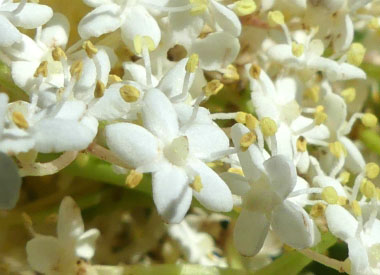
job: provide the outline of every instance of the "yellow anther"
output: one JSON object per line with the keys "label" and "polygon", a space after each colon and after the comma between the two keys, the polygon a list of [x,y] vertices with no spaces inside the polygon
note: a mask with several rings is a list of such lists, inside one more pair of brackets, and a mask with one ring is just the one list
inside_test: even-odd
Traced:
{"label": "yellow anther", "polygon": [[95,47],[91,41],[88,40],[83,43],[82,48],[85,50],[88,57],[91,58],[98,53],[98,49]]}
{"label": "yellow anther", "polygon": [[362,210],[360,205],[358,201],[356,200],[354,200],[351,205],[353,211],[355,216],[357,216],[357,217],[362,215]]}
{"label": "yellow anther", "polygon": [[305,96],[309,98],[315,103],[317,103],[319,101],[320,95],[320,87],[319,85],[315,85],[309,88],[305,91]]}
{"label": "yellow anther", "polygon": [[240,16],[245,16],[251,14],[255,11],[257,7],[254,1],[252,0],[241,0],[236,2],[235,3],[234,10],[237,15]]}
{"label": "yellow anther", "polygon": [[232,167],[227,170],[229,171],[227,172],[232,173],[244,176],[244,173],[242,169],[240,168],[239,168]]}
{"label": "yellow anther", "polygon": [[141,54],[144,47],[148,47],[146,48],[150,51],[153,51],[156,47],[152,38],[148,36],[144,36],[136,35],[133,40],[134,47],[135,51],[137,54]]}
{"label": "yellow anther", "polygon": [[268,14],[268,22],[271,27],[275,27],[275,26],[284,24],[285,22],[283,13],[280,11],[270,11]]}
{"label": "yellow anther", "polygon": [[344,185],[346,185],[349,181],[350,177],[350,173],[348,171],[344,171],[339,175],[338,180]]}
{"label": "yellow anther", "polygon": [[360,188],[360,192],[366,197],[371,199],[372,198],[376,196],[376,188],[374,184],[369,180],[368,179],[364,179],[361,183]]}
{"label": "yellow anther", "polygon": [[329,204],[336,204],[338,201],[338,195],[334,187],[329,186],[324,188],[323,188],[321,196],[323,200]]}
{"label": "yellow anther", "polygon": [[70,72],[72,76],[77,78],[78,79],[80,78],[82,73],[83,67],[83,61],[81,60],[77,60],[77,61],[73,63],[70,69]]}
{"label": "yellow anther", "polygon": [[378,30],[380,27],[379,21],[378,18],[374,17],[368,22],[367,26],[369,26],[367,27],[373,30]]}
{"label": "yellow anther", "polygon": [[109,86],[115,83],[123,82],[122,81],[122,80],[119,76],[114,74],[110,74],[108,77],[108,80],[107,85]]}
{"label": "yellow anther", "polygon": [[365,47],[360,43],[352,43],[347,53],[347,59],[348,63],[355,65],[355,66],[359,66],[362,62],[364,58],[366,51]]}
{"label": "yellow anther", "polygon": [[302,136],[301,136],[297,139],[296,146],[298,152],[306,152],[307,150],[307,143],[306,139]]}
{"label": "yellow anther", "polygon": [[318,203],[314,205],[313,205],[310,211],[310,215],[315,218],[322,217],[324,214],[326,207],[326,205],[322,203]]}
{"label": "yellow anther", "polygon": [[330,153],[337,158],[340,158],[342,154],[343,155],[346,155],[347,153],[345,148],[341,142],[337,141],[336,142],[330,143],[329,146]]}
{"label": "yellow anther", "polygon": [[197,192],[200,192],[203,188],[203,186],[201,178],[198,174],[194,179],[192,183],[190,185],[191,188]]}
{"label": "yellow anther", "polygon": [[268,117],[264,117],[260,122],[260,127],[265,137],[267,137],[272,136],[276,134],[278,128],[276,122],[272,119]]}
{"label": "yellow anther", "polygon": [[295,42],[292,42],[292,52],[294,56],[299,57],[304,53],[304,46],[303,44],[299,44]]}
{"label": "yellow anther", "polygon": [[249,72],[250,76],[255,79],[259,79],[261,72],[261,67],[255,64],[254,64],[250,67]]}
{"label": "yellow anther", "polygon": [[342,91],[341,94],[344,99],[346,103],[350,103],[354,101],[356,97],[356,89],[352,87],[348,88],[347,88]]}
{"label": "yellow anther", "polygon": [[125,101],[129,103],[134,102],[138,100],[140,96],[140,91],[136,88],[133,86],[129,85],[125,85],[121,87],[119,91],[121,96],[124,100]]}
{"label": "yellow anther", "polygon": [[379,174],[380,170],[379,166],[375,163],[373,162],[369,162],[371,163],[366,164],[365,171],[366,171],[366,175],[369,179],[373,179],[377,177]]}
{"label": "yellow anther", "polygon": [[231,81],[237,81],[241,78],[240,77],[238,73],[237,68],[233,65],[231,64],[227,66],[226,70],[223,75],[223,79]]}
{"label": "yellow anther", "polygon": [[143,178],[143,174],[138,172],[135,170],[131,170],[126,178],[125,183],[129,188],[134,188],[138,185],[139,185]]}
{"label": "yellow anther", "polygon": [[41,75],[44,77],[47,77],[48,75],[48,62],[46,61],[42,61],[44,62],[41,62],[39,66],[36,70],[34,74],[34,77],[37,77]]}
{"label": "yellow anther", "polygon": [[103,82],[99,80],[97,80],[95,89],[94,93],[94,97],[97,98],[99,98],[103,96],[105,91],[105,86]]}
{"label": "yellow anther", "polygon": [[22,129],[26,129],[29,128],[29,125],[27,121],[22,113],[18,111],[16,111],[12,113],[12,119],[16,126]]}
{"label": "yellow anther", "polygon": [[206,86],[203,87],[203,91],[207,97],[209,97],[213,95],[216,95],[219,91],[223,89],[224,86],[225,85],[218,80],[216,79],[207,83]]}
{"label": "yellow anther", "polygon": [[64,51],[61,47],[55,47],[52,52],[52,56],[53,60],[58,61],[60,61],[62,59],[67,59],[67,57]]}
{"label": "yellow anther", "polygon": [[75,161],[78,166],[81,167],[85,167],[88,163],[90,159],[90,158],[89,154],[85,153],[79,153]]}
{"label": "yellow anther", "polygon": [[377,118],[374,114],[370,113],[365,113],[361,118],[361,122],[362,122],[364,126],[371,128],[375,127],[377,124],[378,119]]}
{"label": "yellow anther", "polygon": [[251,132],[250,132],[243,135],[240,140],[240,146],[242,150],[242,151],[246,151],[249,147],[251,145],[255,142],[256,142],[257,138],[255,134]]}
{"label": "yellow anther", "polygon": [[208,5],[208,0],[189,0],[189,1],[191,5],[192,6],[190,11],[191,15],[200,15],[204,13],[207,9]]}
{"label": "yellow anther", "polygon": [[343,206],[347,205],[348,201],[348,200],[347,198],[343,196],[339,196],[338,199],[337,204]]}
{"label": "yellow anther", "polygon": [[199,65],[199,58],[198,54],[194,53],[189,57],[189,58],[185,67],[185,70],[189,73],[194,73],[198,67]]}
{"label": "yellow anther", "polygon": [[258,119],[254,116],[251,114],[247,114],[246,119],[246,125],[248,129],[253,130],[258,127],[259,123]]}
{"label": "yellow anther", "polygon": [[244,112],[239,112],[237,113],[235,118],[236,122],[244,124],[246,123],[246,119],[248,114]]}
{"label": "yellow anther", "polygon": [[328,117],[326,113],[324,111],[324,107],[321,105],[320,105],[316,107],[316,112],[314,114],[314,121],[316,125],[320,125],[324,123]]}

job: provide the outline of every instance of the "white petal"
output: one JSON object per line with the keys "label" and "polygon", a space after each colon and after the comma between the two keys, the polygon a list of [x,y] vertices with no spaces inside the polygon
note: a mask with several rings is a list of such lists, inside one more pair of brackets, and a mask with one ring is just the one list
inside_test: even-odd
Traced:
{"label": "white petal", "polygon": [[274,103],[274,98],[264,94],[261,92],[252,92],[251,94],[252,102],[255,108],[255,110],[259,119],[261,119],[265,117],[268,117],[272,119],[277,123],[279,123],[280,119],[280,114],[278,106]]}
{"label": "white petal", "polygon": [[339,34],[339,36],[337,36],[337,39],[334,39],[333,47],[334,47],[335,52],[341,52],[347,50],[353,41],[354,35],[354,26],[349,14],[344,15],[346,16],[341,16],[341,20],[339,20],[335,26],[339,28],[336,30]]}
{"label": "white petal", "polygon": [[[177,114],[180,126],[181,125],[187,124],[185,123],[189,121],[193,112],[194,108],[186,103],[182,102],[174,104],[173,104]],[[210,117],[210,113],[209,110],[203,107],[199,107],[197,115],[195,119],[194,120],[194,124],[212,124],[213,122]]]}
{"label": "white petal", "polygon": [[[264,170],[263,162],[264,164],[264,158],[257,146],[253,144],[249,147],[247,151],[238,153],[239,160],[243,170],[246,177],[251,180],[255,180],[259,178]],[[241,137],[245,134],[250,130],[243,125],[238,123],[231,128],[231,137],[235,147],[240,148],[240,143]]]}
{"label": "white petal", "polygon": [[296,169],[293,163],[290,159],[285,156],[281,155],[277,155],[270,158],[264,162],[264,166],[268,175],[272,189],[282,198],[285,199],[288,195],[293,190],[295,185],[297,181],[297,174]]}
{"label": "white petal", "polygon": [[244,176],[238,174],[226,172],[220,174],[220,176],[226,183],[230,189],[232,193],[237,195],[242,196],[247,193],[250,189],[250,187],[247,181]]}
{"label": "white petal", "polygon": [[211,3],[213,7],[212,12],[214,16],[216,23],[222,30],[227,32],[234,36],[239,36],[241,32],[241,24],[239,19],[235,13],[224,5],[223,5],[219,3],[214,0],[211,0],[210,3]]}
{"label": "white petal", "polygon": [[121,21],[119,16],[120,6],[115,4],[111,4],[105,5],[100,6],[86,15],[83,19],[79,22],[78,31],[80,35],[83,39],[87,39],[91,37],[98,37],[103,34],[112,32],[119,28],[121,24]]}
{"label": "white petal", "polygon": [[76,255],[81,258],[88,260],[92,258],[94,256],[95,252],[95,247],[96,241],[100,235],[100,234],[99,230],[95,229],[91,229],[87,231],[80,235],[76,243]]}
{"label": "white petal", "polygon": [[3,49],[5,53],[9,55],[9,57],[13,59],[14,60],[35,61],[41,62],[44,55],[46,54],[35,41],[28,36],[23,34],[21,36],[21,41],[18,42],[12,45],[12,47],[5,48]]}
{"label": "white petal", "polygon": [[[124,62],[123,64],[124,74],[123,79],[130,80],[134,81],[143,85],[147,85],[146,76],[146,70],[144,66],[131,62]],[[154,87],[158,85],[158,81],[156,77],[152,75],[152,84]]]}
{"label": "white petal", "polygon": [[284,123],[281,123],[275,135],[276,136],[277,144],[277,154],[283,155],[291,159],[293,158],[293,145],[292,141],[293,139],[293,135],[290,130],[289,126]]}
{"label": "white petal", "polygon": [[211,155],[225,150],[229,149],[229,140],[225,133],[218,126],[211,124],[194,124],[186,130],[185,135],[187,136],[189,144],[189,150],[190,154],[194,154],[197,158],[209,161],[213,161],[215,158]]}
{"label": "white petal", "polygon": [[[330,133],[328,128],[324,125],[322,124],[318,126],[316,126],[312,129],[306,132],[302,133],[302,136],[306,138],[306,140],[312,144],[313,144],[313,141],[318,141],[327,139],[330,137]],[[309,125],[311,125],[313,121],[313,119],[305,117],[301,115],[300,115],[291,123],[290,128],[294,131],[292,132],[297,132],[302,129],[303,129]]]}
{"label": "white petal", "polygon": [[[10,19],[12,23],[19,27],[30,29],[34,29],[46,23],[51,19],[53,15],[53,11],[49,6],[32,3],[27,3],[21,11],[16,14],[13,13]],[[15,9],[19,4],[14,4]]]}
{"label": "white petal", "polygon": [[98,63],[96,64],[97,72],[97,80],[103,81],[101,82],[106,85],[108,81],[108,78],[111,68],[110,58],[109,57],[106,50],[104,49],[99,49],[97,54],[95,56],[96,60]]}
{"label": "white petal", "polygon": [[46,24],[42,30],[40,39],[44,44],[50,48],[59,47],[65,48],[68,41],[70,30],[70,24],[66,16],[60,13],[54,13],[52,19]]}
{"label": "white petal", "polygon": [[297,171],[302,174],[306,174],[309,169],[310,165],[310,157],[308,153],[308,151],[304,151],[306,152],[300,152],[299,151],[300,155],[299,159],[296,165]]}
{"label": "white petal", "polygon": [[213,211],[224,212],[228,212],[232,210],[233,205],[232,196],[231,192],[225,182],[209,167],[204,163],[200,161],[192,161],[187,165],[192,169],[195,174],[200,176],[203,187],[200,192],[194,190],[193,193],[194,197],[204,206],[208,209]]}
{"label": "white petal", "polygon": [[[181,94],[183,89],[184,81],[186,73],[185,67],[188,61],[188,58],[185,58],[180,61],[172,68],[167,72],[161,80],[158,86],[158,88],[170,98],[177,95]],[[191,87],[194,79],[194,74],[191,74],[189,80],[188,85],[188,89]]]}
{"label": "white petal", "polygon": [[88,110],[89,114],[94,116],[100,120],[113,120],[123,118],[128,118],[128,113],[131,108],[131,104],[124,101],[121,97],[120,93],[120,89],[124,84],[113,84],[107,89],[105,91],[104,95],[93,103]]}
{"label": "white petal", "polygon": [[[234,242],[235,246],[240,253],[245,256],[253,256],[257,254],[261,249],[268,233],[269,227],[269,222],[266,217],[264,213],[258,212],[254,212],[244,209],[243,209],[240,214],[236,222],[234,230]],[[253,230],[248,230],[251,228]]]}
{"label": "white petal", "polygon": [[18,168],[14,161],[7,155],[1,152],[0,153],[0,209],[8,210],[14,208],[17,202],[19,197],[19,193],[21,186],[22,182],[20,177],[18,173]]}
{"label": "white petal", "polygon": [[[83,61],[83,67],[81,75],[75,86],[77,90],[85,90],[95,85],[96,81],[97,73],[96,67],[93,60],[89,58],[85,58]],[[76,95],[80,94],[82,92],[78,91],[76,91]]]}
{"label": "white petal", "polygon": [[[205,39],[197,39],[194,43],[191,52],[199,54],[200,65],[203,69],[208,70],[217,70],[225,67],[232,63],[236,58],[239,52],[240,48],[239,40],[230,34],[226,32],[216,32],[208,35]],[[215,45],[220,45],[216,48]]]}
{"label": "white petal", "polygon": [[354,237],[357,229],[358,222],[347,210],[342,207],[338,205],[329,205],[326,209],[325,214],[328,226],[332,234],[341,239],[346,241],[348,239]]}
{"label": "white petal", "polygon": [[169,164],[164,166],[163,165],[159,171],[153,173],[152,185],[153,191],[153,199],[159,214],[166,222],[173,223],[179,223],[183,218],[187,212],[190,206],[192,198],[192,191],[188,184],[188,179],[184,170],[176,166],[175,166]]}
{"label": "white petal", "polygon": [[23,152],[27,152],[34,147],[35,143],[35,142],[32,136],[24,130],[16,128],[11,128],[13,129],[4,129],[3,134],[0,140],[0,151],[6,153],[13,154],[17,154]]}
{"label": "white petal", "polygon": [[3,47],[8,47],[15,43],[15,42],[19,42],[21,39],[21,34],[15,26],[8,21],[5,16],[0,16],[0,33],[2,34],[0,37],[0,46]]}
{"label": "white petal", "polygon": [[136,36],[139,35],[142,37],[146,36],[151,38],[153,40],[155,47],[158,47],[161,39],[161,31],[156,21],[147,11],[144,7],[140,6],[134,6],[129,9],[126,12],[124,21],[121,27],[122,33],[122,38],[125,43],[130,50],[135,51],[133,42]]}
{"label": "white petal", "polygon": [[369,262],[368,255],[366,249],[362,243],[357,239],[353,237],[347,240],[347,241],[349,252],[349,258],[351,262],[351,274],[355,275],[368,274],[377,274],[375,273],[369,272]]}
{"label": "white petal", "polygon": [[293,101],[297,99],[298,84],[296,79],[293,77],[283,77],[276,80],[275,85],[276,97],[276,101],[280,103],[282,105],[284,105]]}
{"label": "white petal", "polygon": [[[302,207],[306,206],[308,203],[309,194],[304,194],[303,195],[299,195],[295,197],[290,198],[286,199],[289,200]],[[297,182],[293,190],[293,192],[300,190],[304,190],[309,188],[310,186],[308,182],[304,179],[300,177],[297,177]]]}
{"label": "white petal", "polygon": [[11,63],[11,70],[12,78],[16,84],[18,86],[26,90],[31,87],[35,83],[34,74],[36,70],[40,64],[38,61],[16,61]]}
{"label": "white petal", "polygon": [[144,97],[144,105],[142,109],[143,121],[144,126],[148,129],[155,135],[161,139],[165,141],[169,142],[178,135],[178,121],[176,113],[172,104],[168,98],[160,90],[156,89],[152,89],[147,92]]}
{"label": "white petal", "polygon": [[305,65],[304,64],[302,59],[300,58],[295,57],[292,53],[291,47],[289,45],[285,44],[278,44],[268,49],[267,53],[270,58],[277,62],[282,64],[286,64],[286,66],[298,68],[300,68]]}
{"label": "white petal", "polygon": [[97,133],[77,121],[62,119],[48,118],[50,119],[44,119],[35,124],[30,131],[35,139],[36,143],[35,148],[38,152],[46,153],[67,151],[82,150],[88,147],[88,146],[93,140],[96,134]]}
{"label": "white petal", "polygon": [[281,241],[297,249],[301,249],[312,246],[314,242],[314,233],[315,235],[313,220],[310,218],[305,210],[291,201],[286,200],[274,209],[273,213],[271,226],[275,233],[277,234]]}
{"label": "white petal", "polygon": [[95,8],[99,6],[113,3],[113,0],[83,0],[83,2],[87,5],[91,7],[94,7]]}
{"label": "white petal", "polygon": [[26,249],[28,263],[29,263],[33,270],[46,274],[48,274],[53,271],[55,267],[59,264],[60,258],[61,260],[62,249],[59,242],[56,238],[49,236],[38,236],[27,242]]}
{"label": "white petal", "polygon": [[58,216],[57,229],[57,233],[58,239],[64,242],[69,242],[78,239],[80,235],[84,232],[84,226],[83,221],[81,215],[81,211],[79,207],[71,197],[67,196],[62,201],[60,205]]}
{"label": "white petal", "polygon": [[339,140],[344,146],[347,151],[347,156],[345,160],[345,165],[351,172],[356,174],[362,172],[365,167],[366,164],[364,159],[360,151],[357,147],[351,140],[344,136],[340,136],[342,137],[339,137]]}
{"label": "white petal", "polygon": [[111,150],[119,157],[127,163],[133,167],[138,167],[144,164],[151,162],[157,155],[158,151],[158,147],[156,138],[148,131],[142,127],[134,124],[124,123],[117,123],[106,126],[106,136],[107,144]]}
{"label": "white petal", "polygon": [[331,93],[327,93],[323,100],[323,104],[325,108],[324,112],[325,111],[328,117],[325,123],[330,130],[334,133],[340,130],[342,126],[346,119],[347,113],[347,106],[343,99],[339,96],[339,95]]}

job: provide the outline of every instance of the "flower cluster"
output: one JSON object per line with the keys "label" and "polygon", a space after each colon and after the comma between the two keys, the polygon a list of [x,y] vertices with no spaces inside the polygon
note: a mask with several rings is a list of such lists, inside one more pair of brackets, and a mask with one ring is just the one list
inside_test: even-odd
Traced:
{"label": "flower cluster", "polygon": [[[152,197],[160,217],[172,226],[169,232],[185,247],[192,262],[209,265],[210,260],[197,250],[197,242],[210,242],[206,236],[196,235],[184,219],[194,199],[209,211],[238,213],[234,233],[234,245],[243,256],[254,256],[260,252],[269,232],[275,234],[282,243],[301,251],[316,246],[327,229],[349,246],[349,261],[343,262],[336,269],[362,275],[380,274],[380,185],[375,185],[380,168],[375,162],[366,161],[353,129],[377,127],[377,117],[369,111],[362,112],[368,93],[376,93],[376,82],[359,66],[364,62],[378,64],[380,55],[366,37],[358,43],[354,31],[365,33],[367,37],[375,36],[380,30],[379,4],[369,0],[273,0],[269,1],[249,0],[230,1],[202,0],[82,0],[91,10],[77,24],[46,5],[22,1],[2,0],[0,4],[0,61],[10,69],[11,81],[24,93],[13,101],[12,90],[0,94],[0,209],[12,209],[17,203],[23,177],[48,175],[59,172],[73,161],[82,150],[112,164],[116,173],[126,174],[125,184],[132,189],[140,184],[144,174],[151,173]],[[33,269],[43,273],[76,272],[78,258],[89,259],[94,255],[94,243],[99,234],[97,230],[84,231],[78,207],[68,196],[61,204],[58,223],[58,239],[38,235],[27,244],[28,260]],[[62,153],[57,159],[47,163],[38,162],[38,155],[46,153]],[[228,94],[226,103],[219,103],[222,94]]]}

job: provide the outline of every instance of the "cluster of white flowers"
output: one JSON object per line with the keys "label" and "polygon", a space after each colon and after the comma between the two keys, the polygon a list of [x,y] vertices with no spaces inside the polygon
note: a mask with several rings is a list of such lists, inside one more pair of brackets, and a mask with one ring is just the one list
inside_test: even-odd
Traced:
{"label": "cluster of white flowers", "polygon": [[[354,30],[380,31],[380,6],[372,0],[245,0],[234,1],[204,0],[82,0],[92,9],[77,25],[45,5],[25,1],[0,0],[0,60],[9,67],[13,82],[25,92],[29,100],[10,101],[5,93],[0,93],[0,208],[9,210],[16,205],[21,185],[21,176],[51,174],[57,172],[74,160],[78,152],[91,147],[91,153],[113,164],[115,172],[127,174],[125,183],[130,187],[137,187],[145,173],[152,173],[152,196],[159,215],[168,223],[181,223],[190,207],[193,197],[208,210],[218,212],[236,211],[240,213],[234,229],[234,242],[239,252],[246,256],[256,255],[262,248],[268,232],[274,232],[283,243],[299,250],[316,246],[322,240],[317,221],[323,220],[332,234],[348,244],[350,261],[340,269],[356,274],[380,274],[380,217],[379,208],[380,190],[373,181],[379,174],[379,166],[372,162],[367,163],[350,133],[358,119],[366,127],[377,127],[377,117],[369,112],[361,112],[365,98],[373,82],[360,67],[367,51],[362,44],[354,41]],[[90,259],[94,255],[93,246],[99,231],[83,231],[83,223],[74,202],[66,197],[61,204],[58,226],[58,238],[37,236],[27,244],[30,265],[38,272],[54,274],[54,270],[74,267],[78,258]],[[249,86],[253,112],[230,112],[221,105],[218,113],[212,113],[205,107],[209,98],[219,98],[221,90],[236,94]],[[52,163],[35,162],[39,153],[64,153]],[[186,223],[171,228],[173,236],[178,231],[192,232]],[[228,120],[235,123],[231,128],[221,128],[215,120]],[[80,41],[70,41],[70,31],[73,27],[80,36]],[[192,252],[199,236],[194,235],[194,241],[184,245]],[[44,254],[34,252],[43,249]]]}

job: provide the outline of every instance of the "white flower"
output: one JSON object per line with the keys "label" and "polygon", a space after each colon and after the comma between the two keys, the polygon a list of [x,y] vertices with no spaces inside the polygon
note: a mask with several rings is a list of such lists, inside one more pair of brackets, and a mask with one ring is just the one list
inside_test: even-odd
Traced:
{"label": "white flower", "polygon": [[95,253],[95,243],[101,232],[96,229],[91,229],[84,232],[84,226],[79,207],[71,197],[65,197],[62,201],[59,210],[57,228],[57,238],[51,236],[37,235],[26,244],[27,259],[32,268],[38,272],[51,275],[56,274],[76,274],[80,266],[77,262],[81,259],[90,260]]}
{"label": "white flower", "polygon": [[[232,198],[230,190],[217,174],[204,163],[213,161],[218,152],[228,149],[228,139],[220,128],[210,123],[205,124],[195,123],[188,125],[184,128],[180,128],[178,118],[173,106],[167,97],[160,90],[152,89],[145,94],[142,110],[143,124],[145,128],[134,124],[126,123],[118,123],[106,126],[106,137],[109,148],[128,164],[142,172],[152,172],[153,198],[159,213],[167,222],[176,223],[181,221],[189,208],[193,195],[207,208],[214,211],[230,211],[232,207]],[[189,185],[193,185],[194,191]]]}
{"label": "white flower", "polygon": [[379,259],[380,251],[380,222],[377,218],[367,221],[363,228],[358,230],[359,222],[345,209],[338,205],[329,205],[327,208],[325,213],[329,229],[333,234],[347,243],[349,251],[349,256],[351,263],[351,273],[354,275],[374,275],[380,273],[380,263]]}
{"label": "white flower", "polygon": [[[300,249],[315,245],[320,239],[319,232],[314,223],[305,210],[294,202],[288,199],[289,194],[293,191],[297,181],[297,175],[296,170],[291,160],[282,155],[273,156],[269,158],[260,152],[259,148],[254,144],[249,147],[247,151],[238,153],[239,159],[245,176],[235,175],[230,175],[228,183],[233,193],[242,196],[242,210],[237,220],[234,233],[234,241],[237,248],[242,255],[251,256],[256,255],[262,247],[270,227],[278,236],[281,241],[295,248]],[[235,124],[232,128],[231,134],[235,146],[240,146],[241,137],[250,131],[241,124]],[[247,228],[255,228],[251,232]]]}
{"label": "white flower", "polygon": [[15,27],[21,27],[27,29],[34,29],[44,24],[49,21],[53,14],[53,12],[51,8],[47,6],[34,3],[28,3],[24,0],[19,3],[14,3],[10,0],[5,0],[0,2],[0,9],[1,13],[0,18],[0,28],[2,32],[0,39],[0,47],[9,47],[15,43],[21,41],[21,32]]}
{"label": "white flower", "polygon": [[21,185],[21,179],[18,173],[18,167],[10,157],[3,152],[2,147],[2,137],[4,130],[4,122],[7,109],[8,98],[6,94],[0,92],[0,190],[0,209],[11,209],[15,206],[19,196],[19,192]]}

